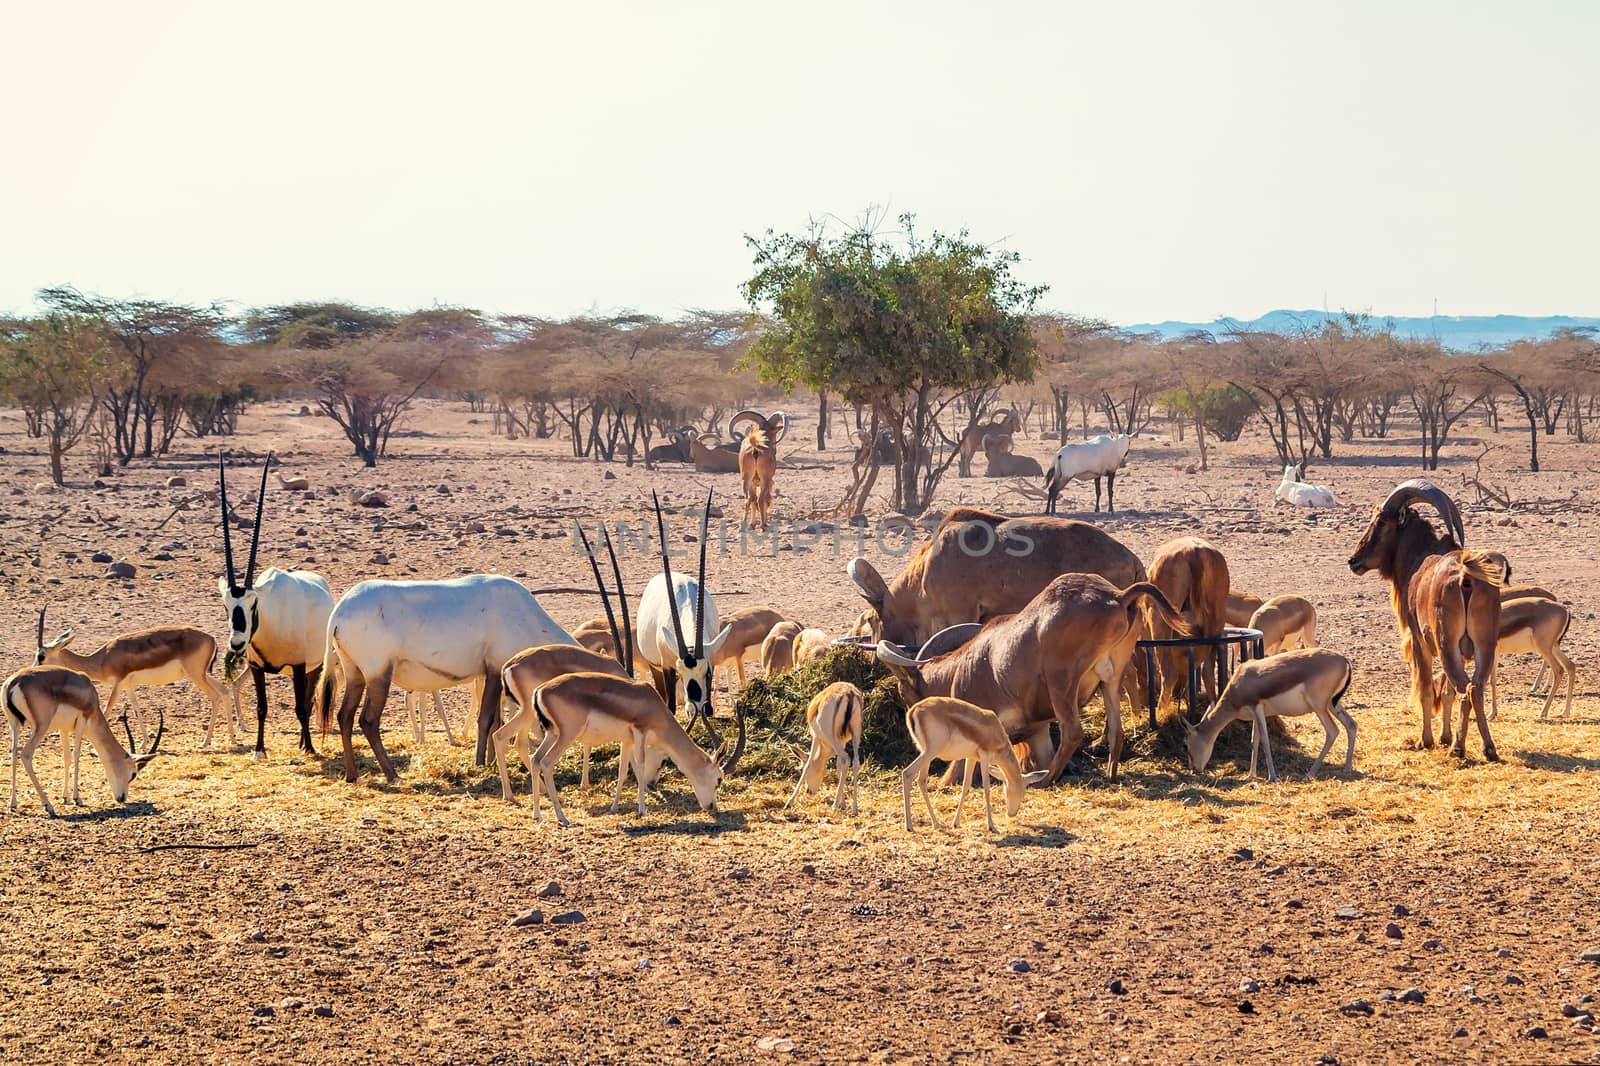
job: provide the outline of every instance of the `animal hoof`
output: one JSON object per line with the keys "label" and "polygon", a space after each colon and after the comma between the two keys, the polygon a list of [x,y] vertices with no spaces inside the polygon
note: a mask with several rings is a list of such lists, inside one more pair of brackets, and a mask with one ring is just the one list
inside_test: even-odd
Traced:
{"label": "animal hoof", "polygon": [[266,753],[260,750],[252,751],[252,760],[258,762],[262,762],[266,760]]}
{"label": "animal hoof", "polygon": [[1484,756],[1487,761],[1492,762],[1496,762],[1500,761],[1497,751],[1491,747],[1485,749]]}

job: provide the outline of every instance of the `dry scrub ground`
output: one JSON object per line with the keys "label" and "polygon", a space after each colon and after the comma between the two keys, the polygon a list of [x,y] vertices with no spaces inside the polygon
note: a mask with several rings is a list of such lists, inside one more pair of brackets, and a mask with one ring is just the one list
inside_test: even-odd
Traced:
{"label": "dry scrub ground", "polygon": [[[1210,472],[1190,475],[1191,448],[1159,439],[1139,443],[1117,488],[1125,511],[1105,524],[1144,557],[1179,532],[1200,532],[1228,553],[1240,588],[1311,595],[1322,611],[1322,638],[1358,664],[1349,706],[1361,727],[1355,776],[1299,781],[1321,730],[1296,722],[1299,750],[1281,747],[1282,784],[1248,784],[1234,759],[1192,776],[1169,758],[1134,759],[1114,787],[1092,765],[1059,787],[1032,793],[1020,818],[989,839],[973,806],[958,833],[903,832],[897,778],[870,776],[859,821],[831,813],[820,798],[784,814],[789,780],[733,778],[716,822],[697,812],[682,779],[670,776],[647,818],[607,813],[609,782],[581,795],[566,774],[573,828],[501,804],[496,781],[435,733],[416,751],[395,698],[386,724],[401,783],[343,783],[328,739],[318,760],[295,754],[285,683],[273,683],[268,762],[234,751],[199,752],[198,699],[177,688],[151,696],[168,710],[170,753],[134,783],[132,804],[112,809],[97,763],[85,760],[85,807],[48,821],[24,781],[20,813],[0,820],[0,1046],[7,1061],[765,1061],[1316,1060],[1600,1061],[1600,1040],[1562,1015],[1600,992],[1600,968],[1579,955],[1600,943],[1595,600],[1595,448],[1545,441],[1546,473],[1516,473],[1522,438],[1508,435],[1486,465],[1521,500],[1577,500],[1505,513],[1465,508],[1469,540],[1506,550],[1520,579],[1554,584],[1576,608],[1568,646],[1583,671],[1573,719],[1541,724],[1525,693],[1532,665],[1508,662],[1497,734],[1502,763],[1413,749],[1418,723],[1397,709],[1404,683],[1386,597],[1376,578],[1353,579],[1343,563],[1375,499],[1414,470],[1415,437],[1352,444],[1313,472],[1348,504],[1332,514],[1301,515],[1270,505],[1277,474],[1261,439],[1222,446]],[[589,583],[565,533],[574,517],[643,520],[652,484],[686,505],[712,482],[734,518],[736,479],[574,461],[562,442],[503,442],[455,404],[425,408],[377,471],[355,468],[330,423],[271,405],[251,411],[234,446],[289,452],[283,469],[309,475],[317,494],[302,500],[272,488],[262,563],[320,569],[340,592],[362,577],[505,571],[541,588]],[[100,490],[35,493],[46,472],[14,413],[0,413],[0,467],[15,493],[0,516],[0,663],[26,661],[38,604],[91,638],[159,622],[191,622],[222,632],[215,511],[200,507],[154,529],[186,492],[212,485],[213,442],[186,441],[171,462],[131,467]],[[813,550],[714,558],[710,583],[728,609],[765,602],[837,631],[859,606],[827,537]],[[838,498],[849,457],[803,449],[804,423],[789,436],[801,469],[782,472],[776,514],[791,518]],[[941,498],[1032,509],[991,481],[950,479]],[[571,625],[595,612],[593,596],[544,596],[556,618]],[[1468,502],[1459,478],[1476,446],[1454,443],[1439,482]],[[392,508],[361,511],[347,501],[350,487],[385,487]],[[138,565],[133,581],[106,579],[97,548]],[[623,567],[635,592],[655,569],[653,559],[629,554]],[[52,740],[37,758],[43,780],[57,789],[60,751]],[[241,850],[141,850],[172,843],[244,843]],[[545,923],[513,928],[512,917],[537,906]],[[188,474],[190,489],[166,489],[171,473]]]}

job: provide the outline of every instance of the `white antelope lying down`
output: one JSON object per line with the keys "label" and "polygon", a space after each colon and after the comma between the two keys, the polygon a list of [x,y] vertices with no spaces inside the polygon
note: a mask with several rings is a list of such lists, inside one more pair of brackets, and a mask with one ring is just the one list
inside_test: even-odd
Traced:
{"label": "white antelope lying down", "polygon": [[920,753],[902,774],[906,831],[914,831],[911,809],[912,781],[918,782],[931,820],[938,829],[947,829],[934,812],[927,785],[929,763],[936,758],[967,761],[967,769],[951,829],[959,826],[960,813],[973,780],[975,766],[981,774],[988,830],[992,833],[998,831],[993,820],[990,792],[990,766],[996,767],[1003,778],[1008,817],[1015,818],[1025,799],[1026,785],[1020,765],[1005,727],[996,714],[960,699],[936,696],[920,700],[907,711],[906,726]]}
{"label": "white antelope lying down", "polygon": [[[19,754],[25,770],[48,816],[56,814],[33,768],[33,754],[44,737],[53,732],[60,732],[63,760],[62,801],[82,805],[80,790],[81,744],[87,738],[103,765],[114,802],[125,803],[130,782],[157,753],[164,730],[164,716],[160,712],[154,741],[148,753],[130,755],[119,745],[101,709],[98,694],[92,681],[82,673],[58,667],[36,666],[17,671],[0,686],[0,704],[4,704],[11,735],[11,811],[17,810],[17,763]],[[20,742],[20,732],[25,725],[32,731],[25,743]]]}
{"label": "white antelope lying down", "polygon": [[126,690],[136,720],[138,716],[137,687],[168,685],[187,678],[210,704],[202,748],[210,747],[212,730],[219,713],[227,722],[230,745],[236,740],[234,717],[228,713],[226,691],[209,675],[216,658],[216,640],[208,634],[189,625],[148,629],[115,637],[87,655],[79,655],[68,648],[75,635],[70,627],[53,640],[45,642],[45,608],[39,611],[35,665],[57,666],[86,675],[90,680],[111,685],[104,712],[108,717],[114,710],[120,694]]}
{"label": "white antelope lying down", "polygon": [[833,682],[811,699],[807,709],[807,724],[812,737],[812,744],[795,789],[784,808],[789,809],[799,797],[802,789],[813,794],[818,791],[830,756],[836,760],[839,776],[834,805],[836,809],[845,810],[845,792],[848,785],[851,795],[851,813],[859,816],[859,789],[860,747],[866,698],[859,688],[847,682]]}
{"label": "white antelope lying down", "polygon": [[1267,732],[1266,717],[1315,713],[1325,729],[1325,743],[1306,776],[1309,781],[1319,770],[1338,733],[1335,718],[1344,725],[1347,739],[1346,774],[1351,773],[1357,729],[1354,719],[1338,704],[1351,683],[1351,665],[1343,655],[1324,649],[1302,649],[1240,664],[1218,700],[1196,726],[1179,717],[1186,731],[1185,746],[1191,768],[1199,773],[1209,763],[1219,732],[1230,723],[1247,718],[1252,719],[1250,778],[1255,777],[1257,752],[1264,750],[1269,782],[1277,780]]}

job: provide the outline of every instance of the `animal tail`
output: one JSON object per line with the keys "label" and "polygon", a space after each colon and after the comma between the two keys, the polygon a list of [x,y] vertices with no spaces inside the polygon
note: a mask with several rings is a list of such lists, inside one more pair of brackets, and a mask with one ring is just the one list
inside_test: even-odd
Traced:
{"label": "animal tail", "polygon": [[1348,692],[1353,680],[1353,668],[1347,659],[1345,677],[1343,683],[1339,690],[1335,693],[1330,702],[1330,706],[1337,707],[1346,693]]}
{"label": "animal tail", "polygon": [[333,670],[335,651],[335,632],[331,619],[325,642],[325,649],[321,667],[322,673],[317,704],[318,715],[322,737],[326,738],[330,730],[332,700],[334,680]]}
{"label": "animal tail", "polygon": [[1462,550],[1460,559],[1462,568],[1469,577],[1497,587],[1504,585],[1509,575],[1509,562],[1501,553],[1480,549]]}
{"label": "animal tail", "polygon": [[547,733],[552,729],[553,724],[544,707],[542,697],[542,685],[533,692],[532,700],[536,716],[543,731]]}
{"label": "animal tail", "polygon": [[501,671],[502,691],[516,706],[518,711],[522,710],[522,704],[511,682],[511,669],[509,665]]}
{"label": "animal tail", "polygon": [[1141,599],[1147,601],[1146,609],[1152,620],[1158,618],[1169,627],[1176,636],[1185,637],[1191,635],[1191,628],[1187,620],[1165,595],[1159,587],[1147,581],[1133,583],[1119,593],[1118,600],[1128,613],[1130,625],[1134,624],[1134,613],[1139,607]]}
{"label": "animal tail", "polygon": [[16,691],[14,677],[8,679],[0,690],[0,699],[9,715],[15,720],[16,727],[20,727],[25,724],[27,720],[24,711],[13,702]]}

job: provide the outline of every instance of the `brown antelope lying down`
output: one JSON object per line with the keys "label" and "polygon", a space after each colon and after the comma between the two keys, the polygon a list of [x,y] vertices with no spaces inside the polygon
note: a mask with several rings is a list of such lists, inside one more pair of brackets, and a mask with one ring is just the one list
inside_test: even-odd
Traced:
{"label": "brown antelope lying down", "polygon": [[1324,649],[1305,649],[1240,663],[1218,701],[1194,727],[1183,718],[1186,750],[1191,769],[1202,772],[1210,760],[1218,734],[1230,723],[1248,718],[1252,719],[1250,778],[1255,776],[1258,749],[1265,753],[1269,782],[1277,780],[1267,732],[1266,717],[1315,713],[1325,729],[1325,743],[1306,776],[1309,781],[1320,768],[1337,735],[1336,717],[1345,727],[1347,742],[1346,774],[1352,771],[1357,728],[1353,718],[1338,704],[1351,683],[1351,666],[1343,655]]}
{"label": "brown antelope lying down", "polygon": [[[81,805],[80,785],[81,749],[84,739],[89,740],[106,772],[112,798],[117,803],[125,803],[130,782],[156,754],[164,731],[164,714],[160,714],[154,741],[148,753],[130,756],[116,740],[100,706],[97,690],[86,675],[64,668],[37,666],[17,671],[0,686],[0,704],[4,705],[11,732],[11,811],[17,810],[17,766],[18,756],[48,816],[56,814],[33,768],[33,754],[42,740],[52,732],[60,732],[63,757],[62,801],[69,802]],[[19,741],[24,725],[32,730],[25,744]]]}
{"label": "brown antelope lying down", "polygon": [[[1574,696],[1575,676],[1574,664],[1560,646],[1570,626],[1571,614],[1565,606],[1551,599],[1532,597],[1502,599],[1500,619],[1500,634],[1496,649],[1496,657],[1511,654],[1537,654],[1542,658],[1541,673],[1547,665],[1551,671],[1551,686],[1539,716],[1540,720],[1546,719],[1553,701],[1565,677],[1567,688],[1566,702],[1562,717],[1570,716]],[[1498,715],[1498,668],[1491,676],[1491,720]]]}
{"label": "brown antelope lying down", "polygon": [[1262,641],[1265,655],[1269,656],[1298,647],[1316,647],[1317,617],[1315,607],[1310,601],[1296,595],[1281,595],[1272,598],[1253,613],[1247,624],[1249,628],[1259,630],[1263,635]]}
{"label": "brown antelope lying down", "polygon": [[187,678],[211,704],[202,747],[210,747],[212,730],[219,713],[227,720],[230,745],[235,739],[235,719],[229,711],[226,691],[209,675],[216,657],[216,639],[195,627],[181,626],[154,628],[117,636],[87,655],[79,655],[68,648],[75,635],[70,627],[49,643],[44,640],[45,609],[39,611],[35,665],[56,665],[88,676],[92,681],[111,684],[104,713],[110,717],[124,689],[138,718],[137,687],[165,685]]}
{"label": "brown antelope lying down", "polygon": [[902,774],[902,783],[906,831],[914,831],[911,807],[912,782],[918,783],[932,823],[941,830],[947,829],[935,813],[927,787],[929,763],[936,758],[966,761],[967,769],[951,828],[959,827],[960,814],[977,769],[981,776],[988,832],[998,832],[993,820],[990,790],[990,767],[997,768],[1003,780],[1008,816],[1015,819],[1024,801],[1026,782],[1006,728],[994,713],[962,700],[948,697],[928,697],[907,709],[906,726],[920,753]]}
{"label": "brown antelope lying down", "polygon": [[826,687],[811,700],[807,709],[807,725],[812,737],[812,744],[795,789],[784,808],[789,809],[804,790],[813,794],[818,791],[830,756],[836,760],[839,776],[834,806],[843,811],[846,787],[850,789],[852,815],[859,815],[860,744],[865,710],[865,695],[855,686],[847,682],[835,682]]}

